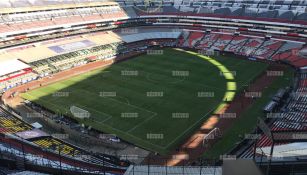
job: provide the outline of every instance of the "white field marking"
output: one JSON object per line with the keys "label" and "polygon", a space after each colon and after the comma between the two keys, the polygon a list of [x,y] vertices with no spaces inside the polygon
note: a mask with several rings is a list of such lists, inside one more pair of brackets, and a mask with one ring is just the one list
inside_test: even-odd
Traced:
{"label": "white field marking", "polygon": [[229,67],[236,67],[246,61],[240,60],[239,62],[232,66]]}
{"label": "white field marking", "polygon": [[[86,107],[77,103],[76,102],[77,106],[81,106],[81,107],[86,109],[87,108],[98,113],[102,114],[106,116],[108,116],[108,118],[104,119],[103,122],[107,121],[108,120],[113,117],[112,115],[105,113],[104,113],[100,111],[98,111],[92,108],[88,107]],[[59,99],[60,101],[60,98],[54,98],[50,101],[52,102],[44,100],[40,99],[40,100],[49,104],[50,105],[55,106],[53,107],[57,107],[59,106],[52,103],[56,103]],[[35,97],[33,96],[29,94],[31,97]],[[64,108],[67,112],[69,110],[67,110]],[[54,112],[56,112],[55,110]]]}
{"label": "white field marking", "polygon": [[[120,103],[130,106],[131,106],[138,109],[151,113],[155,114],[155,112],[151,111],[141,107],[135,105],[129,104],[126,103],[110,97],[100,97],[102,98],[106,98],[117,102]],[[90,94],[94,94],[94,93],[80,89],[78,90],[80,91],[84,91],[86,93]]]}
{"label": "white field marking", "polygon": [[[146,142],[146,143],[156,147],[159,147],[160,149],[164,149],[166,148],[159,145],[154,144],[148,141],[138,137],[134,135],[130,134],[127,132],[113,127],[109,125],[106,126],[111,128],[116,131],[122,133],[123,135],[127,135],[133,138],[135,138],[139,140],[141,142]],[[99,121],[95,121],[98,123],[105,124]]]}
{"label": "white field marking", "polygon": [[[102,121],[95,120],[95,122],[107,125],[107,126],[112,128],[113,130],[117,130],[119,132],[123,132],[121,133],[126,134],[130,136],[131,137],[133,137],[139,139],[143,142],[145,142],[151,145],[164,149],[165,148],[159,145],[154,144],[148,141],[144,140],[141,138],[135,136],[131,134],[130,134],[126,131],[115,128],[110,125],[105,124],[105,122],[111,118],[112,118],[112,116],[108,114],[107,115],[111,116],[106,119]],[[146,111],[151,112],[154,114],[152,115],[147,119],[145,120],[151,119],[158,114],[151,111],[147,110],[143,108],[138,107],[134,105],[130,105]],[[120,103],[124,103],[123,102],[110,98],[108,99],[114,100]],[[95,111],[100,113],[102,113],[96,110]],[[107,97],[102,97],[105,98],[109,98]],[[144,122],[143,120],[142,124]],[[89,91],[88,93],[90,93]],[[126,104],[125,102],[124,104]],[[82,106],[81,104],[80,106]],[[86,108],[88,108],[87,106]]]}
{"label": "white field marking", "polygon": [[[149,117],[153,118],[151,117],[157,115],[157,113],[146,109],[135,105],[133,105],[129,103],[129,104],[118,100],[110,97],[102,97],[100,98],[105,98],[118,102],[116,103],[121,103],[132,107],[137,109],[151,113],[153,114]],[[95,94],[93,93],[88,91],[82,90],[79,91],[83,91],[89,94]]]}
{"label": "white field marking", "polygon": [[[108,98],[108,99],[116,101],[116,102],[125,104],[129,106],[131,106],[138,109],[151,113],[153,114],[147,118],[146,116],[147,119],[144,120],[133,128],[133,130],[137,127],[141,124],[142,124],[148,120],[151,119],[157,115],[157,113],[146,109],[135,105],[129,104],[124,103],[116,99],[108,97],[102,97],[104,98]],[[128,130],[128,132],[133,131],[131,130],[132,129]]]}
{"label": "white field marking", "polygon": [[252,78],[250,78],[246,81],[240,85],[240,88],[244,86],[245,86],[249,85],[246,83],[251,82],[251,80],[255,78],[259,73],[257,72],[252,76],[250,77]]}
{"label": "white field marking", "polygon": [[[161,81],[154,80],[150,78],[151,73],[147,73],[146,78],[147,80],[152,82],[155,83],[161,83]],[[186,77],[185,77],[182,79],[171,82],[168,83],[172,84],[175,84],[185,81]]]}
{"label": "white field marking", "polygon": [[[160,149],[164,149],[166,148],[159,145],[154,144],[148,141],[138,137],[134,135],[128,133],[128,132],[115,128],[110,125],[108,125],[104,123],[105,121],[102,122],[100,121],[95,120],[95,122],[100,123],[106,125],[114,130],[115,130],[122,133],[122,134],[127,135],[129,136],[137,139],[141,141],[139,142],[146,142],[146,143],[156,147],[159,147]],[[44,101],[50,104],[51,105],[58,107],[57,106],[57,105],[52,104],[47,101],[43,100],[41,101]],[[29,94],[31,97],[35,97],[33,96]]]}
{"label": "white field marking", "polygon": [[[181,137],[186,133],[192,128],[196,125],[202,120],[203,120],[203,118],[207,117],[207,115],[211,113],[215,110],[216,110],[215,106],[213,109],[209,111],[204,115],[197,121],[182,133],[179,135],[172,141],[167,145],[162,147],[163,146],[160,146],[156,145],[158,147],[165,149],[167,148],[176,141],[177,141],[177,139]],[[150,143],[152,142],[144,141],[146,142],[152,145],[155,145],[155,144]],[[127,133],[127,134],[132,136],[136,138],[139,138],[132,135]],[[194,55],[197,55],[195,52]],[[143,141],[145,140],[141,139]]]}
{"label": "white field marking", "polygon": [[209,111],[198,120],[192,125],[182,133],[179,135],[172,141],[167,145],[163,147],[165,149],[175,142],[176,140],[177,142],[177,139],[181,137],[186,133],[192,129],[190,128],[192,128],[196,125],[200,123],[200,121],[204,119],[204,118],[208,116],[208,114],[209,114],[215,110],[216,110],[216,107],[213,107],[213,109]]}
{"label": "white field marking", "polygon": [[[201,84],[201,86],[211,88],[216,89],[220,91],[224,91],[224,89],[218,87],[206,85]],[[175,83],[183,82],[185,80],[185,76],[184,79],[179,80],[175,82],[169,82],[172,83],[177,84]],[[151,80],[147,78],[147,77],[146,75],[146,79],[155,83],[159,81],[154,82],[154,80]]]}
{"label": "white field marking", "polygon": [[[57,108],[60,106],[56,105],[49,101],[41,99],[38,100],[45,102],[44,103],[50,104],[48,105],[53,106]],[[29,94],[26,94],[33,98],[35,98],[33,95]],[[67,110],[64,108],[65,111],[70,111],[68,110]],[[58,111],[54,111],[52,112],[56,112]],[[56,100],[57,100],[57,99],[56,98]],[[31,100],[30,99],[30,101],[31,101]]]}
{"label": "white field marking", "polygon": [[98,113],[102,114],[109,117],[107,117],[107,118],[102,121],[103,123],[108,120],[112,118],[113,118],[113,116],[109,114],[99,111],[96,110],[92,108],[88,107],[86,107],[77,103],[76,106],[80,106],[84,109],[88,108],[89,109]]}
{"label": "white field marking", "polygon": [[153,114],[156,114],[156,112],[151,111],[141,107],[134,105],[125,103],[116,99],[109,97],[101,97],[103,98],[107,98],[111,100],[115,101],[119,103],[125,104],[132,107],[145,111]]}
{"label": "white field marking", "polygon": [[203,120],[203,118],[207,117],[207,115],[211,113],[215,110],[216,110],[215,106],[213,109],[209,111],[204,115],[197,121],[182,133],[179,135],[172,141],[167,145],[162,148],[166,149],[167,148],[176,141],[177,141],[177,139],[181,137],[186,133],[192,129],[190,128],[192,128],[196,125],[202,120]]}
{"label": "white field marking", "polygon": [[[216,109],[214,108],[208,112],[196,122],[192,125],[186,130],[178,136],[172,141],[167,145],[166,146],[162,146],[154,144],[148,141],[135,136],[126,132],[122,130],[120,130],[116,128],[111,127],[113,126],[108,125],[106,126],[111,128],[112,128],[112,129],[122,133],[122,134],[127,135],[133,138],[137,139],[141,142],[144,142],[150,145],[157,147],[161,149],[165,149],[171,145],[173,143],[179,138],[187,132],[193,127],[201,121],[205,117],[210,113]],[[146,109],[133,105],[129,104],[129,106],[132,106],[139,109],[147,111],[152,113],[156,113],[151,111],[150,111]],[[120,103],[127,104],[115,99],[110,98],[108,99],[114,100]],[[98,123],[105,124],[99,121],[95,121]],[[194,55],[197,55],[197,53],[194,53]],[[87,91],[86,91],[84,92],[91,93]],[[108,97],[103,97],[106,98]]]}
{"label": "white field marking", "polygon": [[[196,122],[187,129],[182,133],[179,135],[172,141],[167,145],[163,147],[166,148],[170,146],[170,145],[176,141],[177,141],[177,139],[181,137],[193,127],[199,123],[204,118],[210,113],[217,109],[217,108],[214,107],[213,109],[208,112]],[[188,51],[182,51],[188,53],[189,53],[193,55],[198,55],[197,53]],[[230,72],[226,67],[225,67],[228,71],[229,72]],[[217,62],[221,64],[218,60]],[[208,58],[210,58],[209,56]]]}
{"label": "white field marking", "polygon": [[124,99],[129,106],[130,104],[129,100],[125,97],[121,96],[117,96],[117,97]]}
{"label": "white field marking", "polygon": [[153,118],[158,114],[156,113],[152,115],[145,120],[144,120],[138,124],[136,125],[134,125],[136,126],[127,131],[128,133],[133,131],[134,130],[138,127],[142,125]]}

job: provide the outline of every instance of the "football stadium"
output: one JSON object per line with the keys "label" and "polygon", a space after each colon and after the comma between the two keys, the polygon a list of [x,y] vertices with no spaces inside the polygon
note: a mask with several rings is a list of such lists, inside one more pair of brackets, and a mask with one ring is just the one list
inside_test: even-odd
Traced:
{"label": "football stadium", "polygon": [[0,0],[0,175],[43,175],[47,174],[66,175],[200,175],[307,175],[307,0]]}

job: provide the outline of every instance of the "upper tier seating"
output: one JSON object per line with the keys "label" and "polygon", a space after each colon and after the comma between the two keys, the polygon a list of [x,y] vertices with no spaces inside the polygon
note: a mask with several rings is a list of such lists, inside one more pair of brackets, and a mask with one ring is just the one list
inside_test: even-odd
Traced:
{"label": "upper tier seating", "polygon": [[21,13],[11,14],[7,14],[0,17],[0,33],[13,32],[30,29],[38,29],[42,28],[55,26],[60,25],[66,25],[83,22],[108,20],[116,18],[120,18],[127,17],[126,13],[123,9],[118,6],[111,6],[107,7],[84,8],[80,9],[70,9],[64,10],[62,9],[50,11],[36,12]]}
{"label": "upper tier seating", "polygon": [[163,13],[167,14],[180,13],[188,13],[195,12],[201,15],[210,16],[224,17],[247,18],[253,19],[264,20],[269,19],[277,21],[307,21],[307,16],[306,7],[307,2],[304,0],[298,1],[294,0],[280,1],[263,1],[259,0],[251,1],[241,1],[219,0],[200,1],[192,2],[194,1],[176,0],[173,2],[166,1],[153,3],[148,7],[145,3],[141,1],[133,3],[126,2],[123,0],[117,0],[121,6],[125,7],[130,6],[128,7],[134,6],[134,11],[139,15],[143,15],[147,13],[146,8],[155,9],[160,9],[155,11],[151,11],[149,14]]}
{"label": "upper tier seating", "polygon": [[71,0],[63,0],[59,1],[55,0],[17,0],[4,0],[0,2],[0,8],[13,8],[30,7],[28,8],[35,7],[40,7],[56,5],[74,5],[77,3],[82,4],[87,3],[104,2],[108,2],[108,0],[75,0],[77,1]]}
{"label": "upper tier seating", "polygon": [[243,35],[223,34],[217,32],[205,33],[194,31],[184,31],[179,38],[177,45],[180,47],[187,47],[206,50],[216,50],[223,51],[232,52],[236,54],[254,58],[271,60],[278,61],[284,61],[289,63],[296,67],[302,67],[307,66],[307,59],[302,56],[301,51],[306,49],[307,47],[303,47],[303,42],[289,41],[274,38],[270,39],[258,36]]}
{"label": "upper tier seating", "polygon": [[156,32],[158,31],[153,32],[149,31],[141,32],[143,31],[139,31],[136,33],[129,34],[125,33],[119,33],[120,36],[123,41],[127,43],[139,41],[143,40],[154,39],[165,39],[169,38],[176,39],[180,36],[181,32],[166,31],[162,31]]}

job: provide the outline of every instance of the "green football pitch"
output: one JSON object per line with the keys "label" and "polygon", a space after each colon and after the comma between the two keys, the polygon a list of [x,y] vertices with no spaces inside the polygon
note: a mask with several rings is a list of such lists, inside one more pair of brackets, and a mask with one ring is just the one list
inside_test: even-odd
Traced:
{"label": "green football pitch", "polygon": [[90,119],[75,119],[86,125],[106,133],[114,134],[126,141],[153,151],[165,154],[172,150],[198,128],[221,104],[232,99],[234,94],[239,91],[257,76],[267,69],[268,64],[221,56],[216,56],[209,58],[196,53],[177,49],[165,49],[161,52],[154,52],[142,55],[126,61],[118,63],[104,69],[96,70],[80,75],[22,94],[22,97],[41,105],[57,113],[65,114],[70,117],[74,117],[69,109],[73,106],[89,111]]}

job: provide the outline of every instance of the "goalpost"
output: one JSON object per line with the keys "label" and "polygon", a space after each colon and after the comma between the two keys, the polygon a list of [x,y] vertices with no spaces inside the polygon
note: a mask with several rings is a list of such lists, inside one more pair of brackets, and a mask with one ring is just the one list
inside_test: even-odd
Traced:
{"label": "goalpost", "polygon": [[214,129],[210,131],[207,135],[204,136],[202,145],[205,146],[211,141],[209,140],[212,140],[220,138],[222,134],[219,128],[214,128]]}
{"label": "goalpost", "polygon": [[70,108],[70,112],[72,113],[74,117],[82,119],[86,119],[90,118],[90,112],[87,112],[89,111],[83,109],[76,106],[71,106]]}

